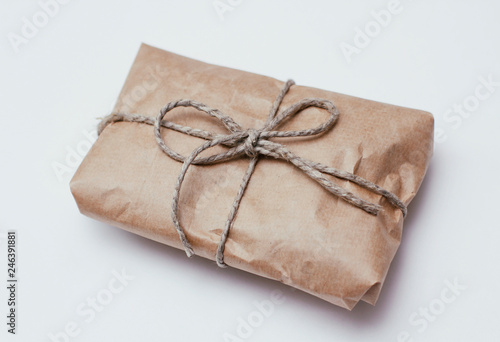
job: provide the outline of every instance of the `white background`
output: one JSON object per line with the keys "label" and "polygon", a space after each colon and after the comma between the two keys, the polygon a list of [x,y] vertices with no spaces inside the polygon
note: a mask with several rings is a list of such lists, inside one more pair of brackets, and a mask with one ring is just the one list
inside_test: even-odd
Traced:
{"label": "white background", "polygon": [[[67,1],[44,20],[43,7],[36,1],[1,0],[0,9],[0,148],[1,154],[0,187],[0,341],[49,341],[52,333],[61,341],[395,341],[407,334],[415,341],[500,341],[498,321],[499,295],[500,226],[498,222],[500,97],[500,4],[494,1],[400,1],[399,10],[378,33],[372,12],[387,9],[390,1],[231,1],[233,9],[219,16],[212,0],[182,1],[77,1]],[[282,79],[293,78],[297,83],[432,112],[441,133],[425,183],[409,209],[402,241],[376,307],[361,303],[350,312],[280,284],[232,269],[219,270],[214,263],[200,258],[188,259],[183,253],[80,215],[67,185],[75,169],[67,160],[71,151],[88,148],[84,131],[92,132],[99,117],[109,113],[125,79],[141,42],[211,63],[238,68]],[[7,333],[7,271],[6,231],[18,231],[18,324],[15,337]],[[342,43],[353,45],[357,28],[372,30],[369,44],[350,56],[350,63],[341,50]],[[255,302],[267,301],[275,290],[282,292],[285,302],[274,305],[272,314],[260,321]],[[106,297],[109,282],[122,270],[134,278],[110,298]],[[87,299],[98,296],[110,302],[93,315],[77,313],[79,307],[88,310]],[[482,88],[481,100],[477,100],[476,89],[488,77],[495,81],[489,92]],[[21,38],[26,21],[41,26],[27,38]],[[453,108],[465,102],[470,110],[463,119]],[[447,282],[461,284],[456,296],[447,291]],[[242,335],[243,322],[250,318],[256,326]],[[58,176],[53,167],[65,164],[70,170]],[[19,45],[10,43],[15,34],[23,40]],[[60,335],[68,327],[75,337]]]}

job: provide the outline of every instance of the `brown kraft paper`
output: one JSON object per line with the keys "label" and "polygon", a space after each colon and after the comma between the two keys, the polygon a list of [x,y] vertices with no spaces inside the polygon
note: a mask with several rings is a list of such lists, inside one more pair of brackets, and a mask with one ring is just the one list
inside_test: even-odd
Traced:
{"label": "brown kraft paper", "polygon": [[[403,220],[402,212],[381,196],[347,181],[328,176],[332,181],[368,201],[381,205],[383,209],[377,216],[371,215],[331,194],[293,165],[284,161],[261,156],[245,192],[225,248],[224,260],[227,265],[284,283],[350,310],[361,300],[374,305],[401,239]],[[341,113],[336,125],[325,133],[315,137],[283,138],[278,140],[298,156],[358,175],[395,194],[407,205],[415,195],[427,170],[433,147],[433,117],[430,113],[367,100],[295,84],[285,97],[278,112],[305,98],[320,98],[332,101]],[[170,246],[183,248],[171,218],[171,206],[174,184],[183,164],[164,154],[157,144],[151,125],[128,122],[115,122],[106,127],[80,166],[70,184],[73,195],[82,213],[96,219]],[[204,63],[142,44],[113,111],[123,113],[135,113],[155,117],[168,102],[180,99],[192,99],[217,109],[230,116],[244,128],[261,128],[284,82],[269,77]],[[212,165],[192,165],[188,171],[180,192],[179,219],[196,254],[214,260],[225,222],[250,159],[243,157],[235,160]],[[181,107],[168,112],[165,119],[179,124],[222,134],[228,133],[218,121],[188,107]],[[292,130],[312,128],[325,121],[327,113],[319,108],[307,108],[277,129]],[[167,145],[185,156],[206,141],[164,128],[162,134]],[[224,147],[217,147],[204,152],[224,151]]]}

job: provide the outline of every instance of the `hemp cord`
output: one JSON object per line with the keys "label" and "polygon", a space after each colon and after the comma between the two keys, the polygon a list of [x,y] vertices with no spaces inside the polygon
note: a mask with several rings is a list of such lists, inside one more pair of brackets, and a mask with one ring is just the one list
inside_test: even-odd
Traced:
{"label": "hemp cord", "polygon": [[[250,128],[244,129],[230,117],[217,110],[193,100],[180,100],[171,102],[161,109],[156,119],[138,114],[113,113],[102,119],[98,127],[98,135],[111,123],[121,121],[141,123],[154,126],[154,135],[161,150],[173,159],[183,163],[174,188],[171,214],[173,223],[186,252],[189,258],[195,254],[179,221],[179,198],[181,186],[188,169],[192,164],[199,165],[208,165],[231,160],[245,155],[250,158],[250,162],[233,203],[218,245],[216,257],[216,262],[219,267],[226,267],[224,260],[224,249],[242,199],[260,155],[288,161],[297,167],[331,193],[372,215],[377,215],[382,207],[364,200],[327,179],[323,175],[330,175],[340,179],[347,180],[384,197],[394,206],[400,209],[405,217],[407,213],[407,209],[403,202],[394,194],[367,180],[354,174],[305,159],[294,154],[283,145],[268,139],[274,138],[312,136],[322,134],[334,126],[340,113],[331,101],[316,98],[304,99],[290,106],[278,115],[278,110],[284,98],[291,86],[295,84],[293,80],[288,80],[275,100],[263,127],[259,129]],[[230,133],[226,134],[217,134],[202,130],[176,124],[163,119],[167,113],[177,107],[192,107],[219,120]],[[315,107],[326,110],[330,114],[328,119],[317,127],[310,129],[290,131],[278,131],[274,129],[298,113],[309,107]],[[161,135],[162,127],[207,140],[187,157],[181,155],[169,148],[165,143]],[[223,145],[230,148],[226,151],[206,157],[197,157],[201,152],[217,145]]]}

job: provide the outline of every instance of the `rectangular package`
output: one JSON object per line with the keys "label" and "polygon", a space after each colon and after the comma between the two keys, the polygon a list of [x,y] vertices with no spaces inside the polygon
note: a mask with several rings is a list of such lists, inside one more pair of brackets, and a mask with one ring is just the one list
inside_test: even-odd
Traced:
{"label": "rectangular package", "polygon": [[[371,215],[331,194],[293,165],[285,161],[261,156],[245,192],[225,248],[224,261],[230,266],[282,282],[345,308],[352,309],[360,300],[375,304],[392,260],[400,243],[403,221],[402,212],[383,197],[347,181],[328,176],[331,181],[366,200],[381,205],[383,209],[378,215]],[[283,100],[278,112],[305,98],[320,98],[332,101],[340,112],[336,126],[317,137],[286,138],[278,140],[298,156],[358,175],[393,193],[408,205],[416,193],[425,175],[433,150],[433,117],[430,113],[367,100],[294,84]],[[171,219],[172,194],[182,163],[172,159],[159,148],[151,125],[131,122],[115,122],[105,128],[72,179],[71,190],[80,210],[83,214],[167,245],[183,248]],[[269,77],[201,62],[142,44],[114,110],[120,113],[137,113],[155,118],[161,108],[169,102],[180,99],[192,99],[218,109],[245,128],[261,128],[284,83]],[[213,165],[193,165],[188,171],[180,192],[179,219],[196,254],[214,260],[224,225],[250,159],[244,157]],[[165,118],[176,123],[221,134],[228,134],[220,122],[200,113],[193,108],[175,108]],[[299,130],[316,126],[325,120],[325,110],[308,107],[278,130]],[[184,156],[206,141],[164,128],[161,135],[168,145]]]}

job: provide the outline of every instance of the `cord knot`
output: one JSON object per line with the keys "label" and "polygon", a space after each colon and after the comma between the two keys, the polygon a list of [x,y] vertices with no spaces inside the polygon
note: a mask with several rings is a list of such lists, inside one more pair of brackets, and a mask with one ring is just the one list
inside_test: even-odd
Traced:
{"label": "cord knot", "polygon": [[258,150],[257,152],[255,148],[257,145],[260,137],[261,132],[262,131],[251,128],[247,130],[248,135],[244,142],[244,151],[246,155],[252,158],[254,158],[258,156]]}

